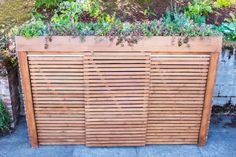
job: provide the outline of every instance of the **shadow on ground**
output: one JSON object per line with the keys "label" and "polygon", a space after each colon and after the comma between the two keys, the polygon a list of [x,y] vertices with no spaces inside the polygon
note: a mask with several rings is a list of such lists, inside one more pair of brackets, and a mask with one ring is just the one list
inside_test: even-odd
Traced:
{"label": "shadow on ground", "polygon": [[232,157],[236,156],[236,128],[225,128],[220,125],[211,124],[208,140],[206,146],[201,148],[195,145],[150,145],[143,147],[113,147],[89,148],[82,145],[53,146],[41,146],[36,149],[32,149],[29,143],[25,119],[21,118],[20,122],[16,130],[13,134],[4,136],[5,137],[0,138],[0,156],[3,157],[67,157]]}

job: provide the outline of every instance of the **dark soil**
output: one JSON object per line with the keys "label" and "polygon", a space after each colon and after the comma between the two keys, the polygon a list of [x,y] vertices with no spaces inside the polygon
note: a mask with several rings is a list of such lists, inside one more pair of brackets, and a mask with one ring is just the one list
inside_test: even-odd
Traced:
{"label": "dark soil", "polygon": [[[166,11],[167,9],[180,8],[185,6],[192,0],[121,0],[111,0],[113,1],[107,0],[100,0],[102,5],[102,10],[110,14],[111,15],[115,15],[121,19],[123,21],[133,22],[137,21],[141,21],[152,20],[161,18]],[[214,12],[209,14],[207,17],[207,23],[210,24],[214,24],[218,25],[224,22],[225,18],[230,18],[229,13],[236,13],[236,5],[227,8],[215,9],[214,8]],[[49,19],[52,17],[54,9],[38,8],[40,9],[37,9],[38,12],[43,14],[44,15]],[[93,22],[97,20],[85,13],[84,15],[79,18],[80,21],[87,22]],[[145,15],[144,11],[148,9],[149,15]]]}
{"label": "dark soil", "polygon": [[[140,21],[151,20],[156,19],[162,17],[163,13],[168,9],[172,8],[175,6],[182,6],[186,5],[189,0],[183,0],[183,2],[179,2],[172,0],[164,0],[166,1],[160,0],[148,0],[151,2],[147,3],[143,2],[143,0],[125,0],[121,2],[118,0],[108,1],[110,0],[102,0],[103,2],[103,10],[109,12],[107,13],[114,14],[116,11],[116,15],[123,21],[130,21],[128,22]],[[144,13],[148,8],[150,16],[145,16]]]}
{"label": "dark soil", "polygon": [[224,126],[225,127],[236,127],[236,105],[232,105],[230,102],[228,103],[223,106],[213,106],[212,111],[212,122],[217,125],[222,121],[222,117],[221,119],[222,115],[223,117],[227,117],[228,120],[229,118],[229,122],[225,123]]}
{"label": "dark soil", "polygon": [[83,22],[95,22],[98,20],[94,17],[92,17],[88,14],[90,13],[85,13],[87,12],[83,13],[79,18],[78,21]]}
{"label": "dark soil", "polygon": [[[178,8],[186,6],[192,0],[151,0],[147,3],[144,2],[144,0],[122,0],[124,1],[116,0],[111,1],[107,0],[101,0],[103,5],[102,9],[112,15],[115,13],[123,21],[130,21],[128,22],[140,21],[151,20],[156,19],[162,17],[163,13],[168,9],[174,8],[174,7]],[[225,18],[230,18],[229,13],[236,13],[236,3],[235,5],[231,7],[218,9],[214,9],[214,12],[209,14],[207,17],[207,23],[210,24],[214,24],[218,25],[224,22]],[[150,12],[150,14],[148,17],[144,15],[144,12],[147,7]]]}
{"label": "dark soil", "polygon": [[227,104],[226,104],[223,106],[216,106],[218,105],[214,106],[213,105],[212,112],[214,114],[229,113],[235,113],[236,115],[236,105],[233,105],[229,103]]}
{"label": "dark soil", "polygon": [[2,137],[8,135],[12,133],[12,130],[9,130],[5,131],[7,130],[3,131],[0,130],[0,137]]}
{"label": "dark soil", "polygon": [[45,16],[46,20],[47,20],[51,19],[54,14],[54,9],[56,8],[49,8],[39,7],[41,8],[37,8],[36,12],[37,10],[37,12],[43,14],[41,15]]}
{"label": "dark soil", "polygon": [[233,6],[228,8],[225,8],[217,9],[212,13],[210,13],[207,17],[207,23],[212,24],[220,25],[226,18],[230,18],[230,15],[228,14],[232,13],[236,14],[236,5]]}

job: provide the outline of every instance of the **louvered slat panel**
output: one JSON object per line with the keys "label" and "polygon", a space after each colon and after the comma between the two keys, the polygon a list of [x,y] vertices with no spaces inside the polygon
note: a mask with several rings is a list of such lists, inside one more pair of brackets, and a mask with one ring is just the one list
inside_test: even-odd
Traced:
{"label": "louvered slat panel", "polygon": [[206,55],[151,55],[150,90],[147,133],[147,144],[197,144],[198,142],[203,106],[204,102],[205,90],[207,79],[210,56]]}
{"label": "louvered slat panel", "polygon": [[28,56],[30,75],[33,98],[33,101],[35,116],[39,144],[85,144],[85,124],[84,101],[83,61],[83,57],[79,55],[70,56],[68,55],[53,55],[55,56],[46,55],[42,56],[32,55]]}
{"label": "louvered slat panel", "polygon": [[142,52],[92,52],[86,54],[84,63],[85,69],[84,78],[85,76],[85,101],[86,105],[85,109],[86,117],[86,145],[91,146],[132,146],[145,145],[146,141],[146,132],[147,110],[148,98],[150,65],[149,54]]}

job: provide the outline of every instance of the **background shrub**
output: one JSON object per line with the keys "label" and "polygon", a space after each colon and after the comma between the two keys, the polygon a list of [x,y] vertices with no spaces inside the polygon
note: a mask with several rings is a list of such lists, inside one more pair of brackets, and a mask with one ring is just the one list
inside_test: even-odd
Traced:
{"label": "background shrub", "polygon": [[11,119],[10,114],[7,109],[3,102],[1,100],[0,102],[0,132],[5,132],[9,131],[10,127]]}

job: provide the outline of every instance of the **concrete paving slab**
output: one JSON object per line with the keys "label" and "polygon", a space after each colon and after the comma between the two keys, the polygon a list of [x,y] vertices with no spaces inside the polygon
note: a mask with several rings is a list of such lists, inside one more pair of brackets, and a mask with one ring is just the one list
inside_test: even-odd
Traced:
{"label": "concrete paving slab", "polygon": [[221,125],[211,125],[208,140],[206,146],[201,148],[196,145],[149,145],[142,147],[87,147],[83,145],[49,146],[41,146],[36,149],[32,149],[29,143],[27,129],[24,118],[20,123],[16,130],[13,134],[5,136],[0,138],[0,157],[236,157],[236,128],[226,128]]}
{"label": "concrete paving slab", "polygon": [[80,146],[76,146],[74,150],[73,157],[137,157],[137,152],[135,147],[92,147]]}
{"label": "concrete paving slab", "polygon": [[229,129],[227,130],[232,130],[232,132],[226,131],[224,130],[226,129],[220,129],[223,131],[219,131],[211,132],[209,134],[208,141],[206,146],[199,149],[204,157],[236,157],[236,134],[235,130]]}
{"label": "concrete paving slab", "polygon": [[198,148],[198,146],[192,145],[149,145],[147,146],[138,148],[137,150],[138,152],[138,157],[202,157],[200,152]]}

